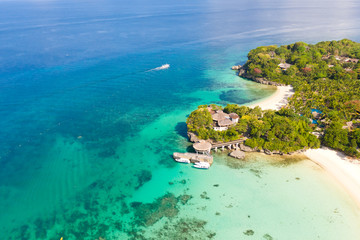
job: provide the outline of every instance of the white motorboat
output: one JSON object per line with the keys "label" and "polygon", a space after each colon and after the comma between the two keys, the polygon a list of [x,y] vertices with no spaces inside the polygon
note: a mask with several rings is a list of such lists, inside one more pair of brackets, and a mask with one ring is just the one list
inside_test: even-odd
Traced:
{"label": "white motorboat", "polygon": [[185,158],[178,158],[174,160],[181,163],[190,163],[190,160]]}
{"label": "white motorboat", "polygon": [[169,64],[165,64],[161,66],[154,69],[155,70],[161,70],[169,68],[171,66]]}
{"label": "white motorboat", "polygon": [[207,162],[198,162],[196,163],[195,163],[193,167],[198,168],[204,169],[208,169],[210,166],[211,165]]}

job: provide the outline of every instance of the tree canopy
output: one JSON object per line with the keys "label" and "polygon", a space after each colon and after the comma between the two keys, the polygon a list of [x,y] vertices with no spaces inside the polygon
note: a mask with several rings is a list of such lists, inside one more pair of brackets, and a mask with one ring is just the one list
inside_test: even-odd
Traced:
{"label": "tree canopy", "polygon": [[310,148],[319,148],[320,142],[315,136],[310,133],[312,129],[309,120],[296,114],[290,109],[284,109],[279,111],[265,110],[265,111],[258,107],[253,108],[249,108],[245,106],[239,106],[235,104],[229,104],[224,108],[224,112],[229,113],[233,112],[238,114],[240,118],[238,123],[225,131],[215,131],[209,120],[211,120],[211,115],[206,106],[202,106],[191,113],[187,120],[188,130],[196,134],[203,139],[211,139],[214,141],[224,142],[238,139],[243,136],[249,137],[245,142],[245,145],[261,150],[266,149],[270,151],[277,151],[285,153],[290,153],[298,150]]}
{"label": "tree canopy", "polygon": [[[290,98],[288,107],[295,113],[309,118],[313,118],[312,113],[315,108],[321,115],[317,126],[323,129],[325,135],[322,139],[322,143],[330,147],[343,151],[349,155],[354,156],[359,156],[358,146],[359,148],[358,136],[360,121],[360,44],[347,39],[337,41],[328,41],[320,42],[314,45],[301,42],[278,47],[277,46],[259,47],[250,51],[248,55],[248,60],[243,67],[249,76],[263,78],[269,81],[292,85],[296,93]],[[348,122],[353,122],[352,127],[345,127]],[[287,68],[280,68],[280,63],[287,65]]]}

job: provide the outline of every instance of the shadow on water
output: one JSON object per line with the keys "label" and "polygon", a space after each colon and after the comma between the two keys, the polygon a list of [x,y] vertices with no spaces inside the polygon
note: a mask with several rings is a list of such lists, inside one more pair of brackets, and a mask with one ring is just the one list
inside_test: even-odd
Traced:
{"label": "shadow on water", "polygon": [[195,151],[193,147],[192,146],[191,144],[190,147],[189,145],[186,149],[186,152],[195,153]]}
{"label": "shadow on water", "polygon": [[187,138],[187,126],[185,122],[178,122],[175,127],[176,133],[185,138]]}

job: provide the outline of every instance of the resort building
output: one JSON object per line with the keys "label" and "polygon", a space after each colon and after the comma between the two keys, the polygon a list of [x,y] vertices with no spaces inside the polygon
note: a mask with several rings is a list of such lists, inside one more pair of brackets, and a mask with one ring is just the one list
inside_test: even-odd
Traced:
{"label": "resort building", "polygon": [[217,110],[216,112],[210,112],[212,113],[213,125],[214,127],[212,128],[216,131],[223,131],[228,129],[229,127],[238,123],[239,117],[236,113],[231,113],[229,114],[225,113],[221,110]]}
{"label": "resort building", "polygon": [[291,67],[291,64],[285,63],[280,63],[278,66],[283,70],[285,71]]}

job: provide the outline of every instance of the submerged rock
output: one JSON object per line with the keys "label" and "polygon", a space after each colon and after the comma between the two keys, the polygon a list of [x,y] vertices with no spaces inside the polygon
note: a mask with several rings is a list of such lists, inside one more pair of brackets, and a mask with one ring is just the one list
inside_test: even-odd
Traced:
{"label": "submerged rock", "polygon": [[254,231],[250,229],[244,232],[244,234],[248,236],[254,235]]}
{"label": "submerged rock", "polygon": [[142,170],[141,172],[136,175],[136,176],[138,179],[138,184],[135,188],[135,189],[139,189],[142,186],[147,182],[151,180],[152,178],[152,173],[148,170]]}
{"label": "submerged rock", "polygon": [[159,198],[155,199],[155,201],[151,203],[147,203],[135,202],[131,203],[131,208],[132,206],[134,210],[135,224],[138,226],[150,226],[158,222],[161,218],[166,217],[170,219],[176,216],[179,212],[178,205],[180,203],[184,205],[193,197],[187,194],[181,195],[177,197],[172,193],[168,193],[163,196]]}
{"label": "submerged rock", "polygon": [[163,227],[155,231],[153,236],[146,239],[153,240],[158,240],[179,239],[195,240],[202,239],[213,239],[216,235],[216,233],[212,231],[205,228],[207,222],[203,220],[199,219],[191,218],[182,218],[175,222],[169,221],[164,223]]}

